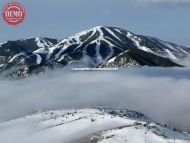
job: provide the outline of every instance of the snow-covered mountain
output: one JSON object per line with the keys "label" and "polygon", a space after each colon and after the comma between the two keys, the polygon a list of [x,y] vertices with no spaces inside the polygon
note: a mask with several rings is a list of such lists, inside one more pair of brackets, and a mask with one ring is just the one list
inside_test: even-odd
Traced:
{"label": "snow-covered mountain", "polygon": [[13,57],[23,54],[31,55],[33,54],[32,52],[38,49],[43,48],[49,48],[53,46],[58,43],[58,40],[54,39],[46,38],[29,38],[27,39],[23,39],[15,41],[7,41],[3,43],[0,43],[0,65],[3,66],[3,64],[7,64],[7,63],[12,61],[10,60],[15,58]]}
{"label": "snow-covered mountain", "polygon": [[99,108],[97,109],[89,109],[67,110],[63,110],[43,112],[28,116],[22,118],[0,123],[0,139],[2,143],[14,143],[15,141],[21,143],[86,143],[175,143],[190,143],[190,134],[186,132],[181,132],[174,129],[167,128],[167,125],[162,126],[162,125],[153,122],[142,114],[137,112],[121,109],[115,110],[111,108]]}
{"label": "snow-covered mountain", "polygon": [[[121,66],[161,66],[165,67],[178,66],[185,66],[182,61],[190,57],[190,49],[186,47],[177,45],[172,43],[163,41],[156,38],[134,34],[124,29],[113,27],[98,26],[88,30],[78,33],[59,42],[56,40],[47,38],[43,39],[36,38],[32,39],[36,46],[31,46],[30,43],[25,40],[25,42],[16,42],[8,43],[16,46],[12,47],[11,51],[15,51],[12,53],[7,55],[7,58],[5,55],[2,57],[8,59],[8,63],[2,63],[7,60],[2,60],[1,64],[1,68],[5,69],[9,69],[15,67],[15,69],[20,69],[14,72],[18,75],[22,75],[23,72],[29,74],[35,71],[39,72],[43,71],[46,67],[50,68],[58,66],[63,66],[72,64],[77,65],[82,65],[88,67],[108,67],[112,66],[116,67]],[[1,49],[4,49],[3,53],[8,49],[6,43],[1,45]],[[3,55],[2,50],[0,50],[0,55]]]}

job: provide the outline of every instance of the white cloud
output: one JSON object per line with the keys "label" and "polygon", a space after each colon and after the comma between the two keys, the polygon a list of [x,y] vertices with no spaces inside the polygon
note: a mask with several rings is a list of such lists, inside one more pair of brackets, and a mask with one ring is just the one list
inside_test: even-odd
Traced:
{"label": "white cloud", "polygon": [[12,81],[4,79],[0,79],[0,119],[1,121],[34,113],[39,110],[47,110],[67,108],[75,108],[79,107],[83,108],[100,105],[111,106],[115,107],[128,108],[142,112],[159,122],[163,123],[167,123],[174,127],[183,128],[190,130],[190,103],[189,105],[190,97],[189,95],[190,91],[190,84],[189,73],[190,69],[177,69],[173,68],[169,69],[159,68],[147,68],[137,69],[131,69],[123,70],[116,72],[68,72],[61,70],[47,73],[39,77],[35,76],[28,79],[16,81]]}

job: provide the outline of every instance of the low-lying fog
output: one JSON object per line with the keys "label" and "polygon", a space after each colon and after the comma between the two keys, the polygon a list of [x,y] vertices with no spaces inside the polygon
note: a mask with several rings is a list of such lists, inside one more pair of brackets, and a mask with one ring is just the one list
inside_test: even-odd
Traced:
{"label": "low-lying fog", "polygon": [[120,108],[126,108],[139,111],[147,115],[157,121],[164,124],[166,123],[172,127],[183,129],[190,130],[190,68],[153,68],[145,67],[143,68],[135,68],[121,69],[117,71],[76,72],[64,69],[60,69],[55,71],[49,71],[42,75],[34,76],[21,80],[10,80],[2,78],[0,81],[0,120],[1,122],[15,118],[21,117],[25,115],[40,111],[56,109],[73,108],[83,108],[96,106],[100,105],[109,106]]}

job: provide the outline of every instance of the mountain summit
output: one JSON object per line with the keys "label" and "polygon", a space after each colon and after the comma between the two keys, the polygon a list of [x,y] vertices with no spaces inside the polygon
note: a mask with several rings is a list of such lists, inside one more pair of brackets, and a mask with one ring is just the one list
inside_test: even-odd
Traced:
{"label": "mountain summit", "polygon": [[117,67],[140,66],[160,66],[164,67],[181,66],[185,66],[183,61],[190,56],[190,50],[189,48],[168,42],[163,41],[156,38],[151,37],[147,36],[137,35],[129,31],[120,28],[112,27],[98,26],[93,28],[73,35],[60,41],[55,39],[45,38],[34,38],[15,41],[8,41],[5,43],[0,44],[0,67],[1,71],[9,69],[17,69],[10,73],[20,76],[26,76],[34,72],[43,71],[45,68],[60,67],[73,64],[78,65],[82,65],[86,67]]}

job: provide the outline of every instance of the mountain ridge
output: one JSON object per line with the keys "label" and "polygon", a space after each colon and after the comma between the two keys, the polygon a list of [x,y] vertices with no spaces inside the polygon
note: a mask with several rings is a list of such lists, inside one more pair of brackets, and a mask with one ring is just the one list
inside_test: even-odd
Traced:
{"label": "mountain ridge", "polygon": [[[23,41],[10,42],[5,43],[0,45],[0,69],[7,69],[15,67],[24,67],[29,75],[35,70],[38,71],[43,71],[44,68],[61,67],[68,65],[82,65],[88,67],[108,67],[111,65],[115,67],[142,66],[159,66],[166,67],[179,66],[181,67],[186,65],[181,64],[185,58],[190,57],[190,49],[184,46],[180,46],[176,44],[170,42],[166,42],[154,37],[139,35],[137,35],[131,32],[120,28],[102,26],[98,26],[91,29],[77,33],[60,41],[55,39],[45,38],[33,38],[32,45],[36,46],[31,46],[29,42],[23,40]],[[5,48],[7,43],[13,48],[8,50],[12,52],[8,57],[3,54],[3,52],[6,53]],[[118,61],[116,63],[113,59],[111,64],[107,62],[114,58]],[[4,57],[4,61],[2,60],[3,55]],[[89,60],[82,60],[86,58]],[[15,46],[17,50],[15,52]],[[27,39],[29,41],[32,39]]]}
{"label": "mountain ridge", "polygon": [[97,108],[75,109],[59,110],[49,111],[37,113],[31,115],[16,119],[1,123],[0,124],[0,138],[6,143],[14,142],[16,140],[22,143],[38,141],[42,143],[51,142],[63,143],[61,142],[72,143],[135,143],[133,142],[142,143],[154,142],[165,143],[173,142],[180,143],[188,143],[190,139],[190,135],[188,132],[178,131],[178,130],[169,128],[167,125],[161,125],[154,122],[149,119],[143,114],[135,111],[131,111],[126,109],[118,109],[110,108],[101,107]]}

